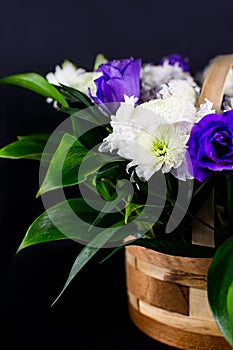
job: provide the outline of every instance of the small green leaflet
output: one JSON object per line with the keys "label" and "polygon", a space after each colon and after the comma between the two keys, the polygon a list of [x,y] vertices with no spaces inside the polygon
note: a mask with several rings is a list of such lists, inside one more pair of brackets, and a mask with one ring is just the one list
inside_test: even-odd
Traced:
{"label": "small green leaflet", "polygon": [[14,142],[0,149],[0,157],[3,158],[19,159],[23,158],[27,159],[40,160],[46,143],[49,137],[49,134],[34,134],[36,135],[23,136],[19,136],[17,141]]}
{"label": "small green leaflet", "polygon": [[25,88],[43,96],[48,97],[56,101],[63,107],[69,107],[69,106],[67,102],[60,92],[44,78],[38,74],[36,73],[25,73],[23,74],[19,74],[10,76],[0,79],[0,84],[6,84],[19,86]]}

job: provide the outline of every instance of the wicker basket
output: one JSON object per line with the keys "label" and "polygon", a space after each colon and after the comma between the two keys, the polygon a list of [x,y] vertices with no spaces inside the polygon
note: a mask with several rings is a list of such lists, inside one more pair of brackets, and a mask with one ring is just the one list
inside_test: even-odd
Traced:
{"label": "wicker basket", "polygon": [[127,285],[129,308],[131,318],[138,328],[151,337],[161,342],[183,349],[210,350],[227,349],[231,349],[230,345],[226,342],[219,330],[211,314],[208,303],[206,288],[206,276],[208,268],[211,262],[211,258],[194,258],[178,257],[159,253],[142,247],[128,246],[126,249],[126,269]]}
{"label": "wicker basket", "polygon": [[[212,259],[208,258],[194,258],[180,257],[163,254],[142,247],[128,246],[126,250],[126,269],[128,301],[130,316],[139,329],[156,340],[181,349],[212,350],[220,350],[233,349],[226,341],[218,328],[209,308],[206,287],[206,275]],[[199,104],[203,103],[206,97],[213,102],[216,111],[220,111],[223,95],[224,83],[229,70],[233,63],[233,55],[217,56],[213,61],[202,88]],[[193,223],[193,244],[209,246],[214,246],[214,231],[202,226],[196,219]],[[199,212],[199,217],[213,226],[213,206],[211,202],[211,198],[207,198],[206,202]]]}

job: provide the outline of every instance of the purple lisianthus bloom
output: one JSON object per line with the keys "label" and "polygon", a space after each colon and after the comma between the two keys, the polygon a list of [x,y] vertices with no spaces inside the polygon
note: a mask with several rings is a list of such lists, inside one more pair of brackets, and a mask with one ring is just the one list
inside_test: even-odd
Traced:
{"label": "purple lisianthus bloom", "polygon": [[178,54],[175,53],[168,56],[163,57],[160,63],[162,66],[166,60],[169,64],[174,66],[176,64],[185,72],[189,71],[189,63],[187,58],[183,58]]}
{"label": "purple lisianthus bloom", "polygon": [[100,65],[96,72],[101,72],[104,74],[94,81],[97,87],[96,96],[90,96],[96,104],[103,104],[113,102],[111,112],[115,112],[119,103],[124,101],[124,94],[130,97],[133,96],[139,99],[140,93],[140,77],[141,59],[127,58],[129,59],[125,59],[109,61],[108,63]]}
{"label": "purple lisianthus bloom", "polygon": [[192,171],[195,178],[201,182],[214,172],[225,171],[233,171],[233,110],[220,114],[210,114],[203,117],[198,123],[193,126],[187,145],[188,145],[188,150],[192,163]]}

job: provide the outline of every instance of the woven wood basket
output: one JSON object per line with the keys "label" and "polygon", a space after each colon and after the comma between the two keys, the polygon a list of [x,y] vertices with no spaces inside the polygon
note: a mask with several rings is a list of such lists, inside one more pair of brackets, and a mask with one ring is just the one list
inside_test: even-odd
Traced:
{"label": "woven wood basket", "polygon": [[195,258],[177,257],[159,253],[142,247],[128,246],[126,249],[126,269],[129,309],[131,318],[138,328],[151,337],[159,341],[181,349],[212,350],[220,350],[231,349],[230,345],[226,342],[219,330],[211,314],[208,303],[206,288],[206,273],[211,262],[211,258]]}
{"label": "woven wood basket", "polygon": [[[127,288],[129,311],[132,320],[138,328],[151,337],[163,343],[182,349],[205,350],[223,350],[232,349],[219,330],[210,310],[207,297],[206,284],[206,275],[212,260],[211,258],[192,258],[167,255],[138,246],[129,246],[125,248]],[[215,57],[210,67],[202,89],[199,104],[203,103],[206,97],[213,102],[216,111],[220,111],[223,95],[224,83],[229,70],[233,63],[233,54]],[[214,232],[194,220],[192,237],[194,244],[209,246],[214,246]],[[198,213],[199,217],[211,224],[214,225],[212,200],[210,196]]]}

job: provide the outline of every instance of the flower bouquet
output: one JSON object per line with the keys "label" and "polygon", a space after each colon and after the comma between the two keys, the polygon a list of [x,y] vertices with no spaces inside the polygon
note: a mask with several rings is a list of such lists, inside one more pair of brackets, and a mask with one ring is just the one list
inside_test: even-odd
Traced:
{"label": "flower bouquet", "polygon": [[[18,250],[40,243],[71,238],[84,246],[77,256],[63,289],[54,302],[59,298],[71,281],[88,261],[103,247],[109,248],[106,259],[122,247],[126,247],[126,262],[135,266],[135,251],[140,252],[136,267],[141,266],[136,276],[137,281],[144,278],[142,271],[151,278],[156,276],[163,283],[167,281],[191,288],[185,292],[203,294],[207,272],[208,302],[216,322],[223,335],[214,330],[215,345],[203,348],[218,348],[216,340],[221,339],[220,346],[228,348],[228,343],[233,345],[233,240],[232,236],[233,220],[232,202],[233,194],[233,102],[232,55],[216,57],[196,78],[191,75],[188,60],[174,53],[157,63],[144,63],[139,59],[132,58],[108,60],[102,55],[97,55],[92,72],[78,67],[66,60],[61,66],[56,66],[54,73],[48,73],[45,78],[35,73],[20,74],[2,78],[0,83],[21,86],[44,96],[51,105],[64,115],[64,120],[52,133],[21,136],[14,142],[0,149],[0,158],[29,159],[40,161],[40,184],[37,196],[42,200],[45,210],[30,226]],[[155,331],[147,331],[134,313],[133,319],[146,333],[169,344],[190,347],[156,336]],[[157,311],[156,304],[152,305],[152,313],[147,311],[150,304],[142,302],[145,314],[152,320]],[[140,290],[140,286],[133,287],[130,278],[136,272],[128,269],[128,288]],[[202,319],[204,315],[194,313],[191,328]],[[181,261],[182,256],[184,264],[177,279],[178,267],[176,257]],[[181,316],[177,316],[176,310],[169,306],[177,323],[181,322]],[[129,291],[131,306],[138,303],[130,289]],[[153,260],[158,261],[158,267],[154,269],[152,265]],[[202,336],[209,337],[208,332],[201,330]],[[164,309],[159,317],[165,317]],[[198,329],[204,327],[202,321]],[[190,281],[194,275],[195,283]],[[145,257],[148,252],[153,254]],[[175,267],[171,265],[174,259]]]}

